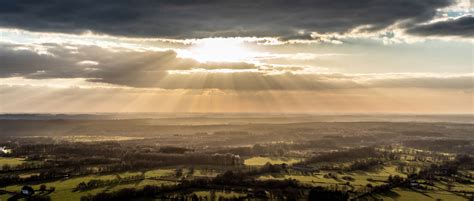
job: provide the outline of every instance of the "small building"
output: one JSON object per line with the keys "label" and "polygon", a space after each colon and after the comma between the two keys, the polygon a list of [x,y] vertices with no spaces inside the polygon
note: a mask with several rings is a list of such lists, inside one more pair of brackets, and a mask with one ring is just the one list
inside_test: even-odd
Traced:
{"label": "small building", "polygon": [[4,147],[0,147],[0,155],[1,153],[6,154],[11,154],[12,153],[12,149],[6,148],[8,147],[2,146]]}
{"label": "small building", "polygon": [[28,186],[23,186],[21,189],[21,194],[26,196],[30,196],[34,194],[34,189],[32,187]]}
{"label": "small building", "polygon": [[420,185],[418,182],[414,181],[410,183],[410,186],[413,187],[419,187]]}

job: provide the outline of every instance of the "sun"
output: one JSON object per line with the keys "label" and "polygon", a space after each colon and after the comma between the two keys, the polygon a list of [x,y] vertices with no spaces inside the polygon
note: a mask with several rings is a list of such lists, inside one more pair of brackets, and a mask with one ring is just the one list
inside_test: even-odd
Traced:
{"label": "sun", "polygon": [[207,38],[205,39],[201,39],[198,41],[189,49],[188,56],[200,62],[242,62],[251,60],[254,56],[254,52],[244,45],[245,41],[239,38]]}

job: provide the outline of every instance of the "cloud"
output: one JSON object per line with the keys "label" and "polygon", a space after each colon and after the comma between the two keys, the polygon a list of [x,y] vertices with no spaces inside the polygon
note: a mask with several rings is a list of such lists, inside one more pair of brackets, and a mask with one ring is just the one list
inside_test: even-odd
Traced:
{"label": "cloud", "polygon": [[401,21],[410,24],[428,21],[436,15],[436,10],[453,4],[454,0],[382,0],[376,1],[368,0],[356,1],[334,0],[298,0],[294,1],[280,0],[275,1],[265,0],[225,0],[181,1],[159,0],[155,1],[141,0],[130,2],[125,0],[105,1],[88,0],[74,1],[56,1],[52,0],[42,1],[6,0],[0,2],[0,26],[37,31],[75,33],[90,31],[114,35],[179,38],[193,37],[232,36],[278,36],[291,38],[302,30],[306,32],[331,33],[336,32],[340,33],[347,32],[358,27],[366,27],[364,31],[374,31],[382,29]]}
{"label": "cloud", "polygon": [[109,49],[96,46],[77,46],[50,44],[32,45],[4,44],[0,44],[0,77],[6,78],[17,77],[22,77],[30,79],[73,78],[80,78],[89,82],[115,85],[135,88],[178,89],[189,89],[193,90],[210,89],[245,91],[285,90],[306,90],[310,91],[336,89],[379,88],[422,88],[445,89],[473,89],[473,74],[465,74],[453,76],[406,74],[393,75],[389,74],[348,74],[312,71],[303,66],[297,66],[259,65],[241,62],[216,62],[200,63],[192,59],[178,58],[175,51],[132,51],[128,49]]}
{"label": "cloud", "polygon": [[85,60],[83,61],[81,61],[77,63],[78,65],[89,66],[94,66],[99,64],[99,63],[95,61]]}
{"label": "cloud", "polygon": [[193,59],[181,58],[177,57],[177,53],[173,51],[133,51],[126,49],[109,49],[96,46],[72,46],[53,44],[29,45],[19,45],[4,43],[0,45],[0,77],[12,77],[19,76],[29,78],[41,79],[48,78],[92,78],[96,80],[100,80],[126,84],[128,79],[136,79],[148,83],[147,79],[156,80],[166,75],[168,70],[212,69],[253,69],[257,68],[254,64],[239,62],[213,62],[201,63]]}
{"label": "cloud", "polygon": [[474,89],[474,75],[460,75],[458,76],[436,77],[437,76],[425,77],[426,76],[420,77],[407,77],[403,78],[381,79],[373,80],[370,85],[385,88],[423,88],[446,89],[461,89],[470,90]]}
{"label": "cloud", "polygon": [[459,18],[442,21],[438,21],[433,23],[426,24],[413,27],[407,30],[407,33],[416,35],[427,36],[451,36],[466,37],[470,37],[474,36],[474,16],[470,15],[464,16]]}

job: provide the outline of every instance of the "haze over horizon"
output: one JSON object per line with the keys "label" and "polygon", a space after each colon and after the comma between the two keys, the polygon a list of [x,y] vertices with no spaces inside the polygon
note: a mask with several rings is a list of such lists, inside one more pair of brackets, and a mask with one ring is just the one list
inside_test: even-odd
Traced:
{"label": "haze over horizon", "polygon": [[134,113],[139,112],[243,113],[392,114],[474,114],[474,68],[473,63],[474,9],[471,0],[451,0],[331,1],[327,0],[269,1],[261,0],[223,1],[154,1],[140,0],[133,3],[124,0],[108,1],[22,1],[5,0],[0,2],[0,113]]}

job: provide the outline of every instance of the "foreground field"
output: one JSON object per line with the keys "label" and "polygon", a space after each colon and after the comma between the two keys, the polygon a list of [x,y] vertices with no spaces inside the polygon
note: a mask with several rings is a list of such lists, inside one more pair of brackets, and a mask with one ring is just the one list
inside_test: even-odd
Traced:
{"label": "foreground field", "polygon": [[[90,195],[96,194],[102,192],[106,192],[119,190],[125,188],[138,188],[142,187],[146,185],[160,185],[173,184],[176,182],[152,179],[154,177],[171,177],[174,170],[170,169],[159,169],[157,170],[148,171],[144,173],[145,179],[131,182],[126,182],[115,185],[97,188],[96,189],[81,191],[74,191],[75,187],[82,182],[87,182],[91,180],[110,180],[114,179],[118,177],[126,177],[140,175],[143,173],[139,172],[127,172],[118,174],[100,175],[95,175],[80,177],[75,177],[51,182],[47,182],[39,184],[31,185],[35,190],[39,189],[41,185],[45,185],[49,188],[50,187],[54,187],[55,191],[49,194],[52,200],[80,200],[81,196],[92,194]],[[23,185],[13,185],[5,188],[0,188],[0,190],[4,190],[14,192],[18,192]],[[12,196],[10,195],[0,195],[0,200],[6,200]]]}
{"label": "foreground field", "polygon": [[441,190],[431,190],[421,191],[410,189],[400,188],[396,188],[384,194],[379,194],[374,196],[375,198],[382,199],[385,201],[407,201],[424,200],[428,201],[433,200],[433,201],[437,200],[454,201],[465,201],[470,199],[461,195]]}

